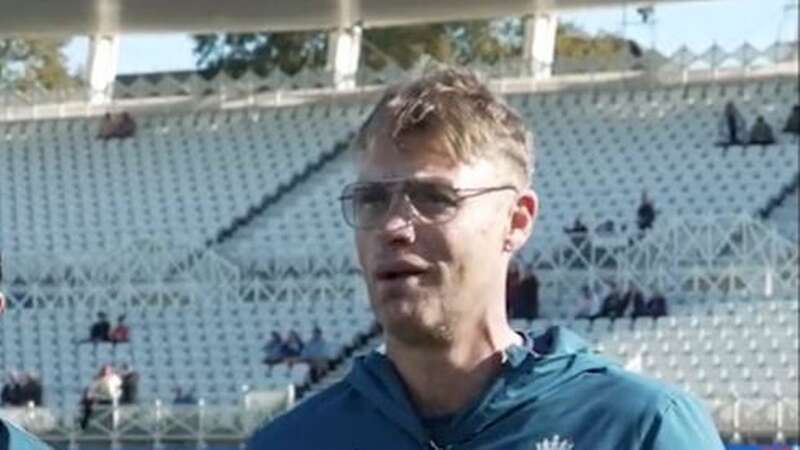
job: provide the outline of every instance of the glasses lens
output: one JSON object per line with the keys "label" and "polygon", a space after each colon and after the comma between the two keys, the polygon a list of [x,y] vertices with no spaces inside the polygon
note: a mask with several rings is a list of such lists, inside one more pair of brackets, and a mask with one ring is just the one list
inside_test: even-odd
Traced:
{"label": "glasses lens", "polygon": [[[357,228],[372,228],[378,226],[385,219],[391,208],[394,190],[392,188],[397,183],[362,183],[347,186],[341,197],[343,213],[348,224]],[[433,182],[413,181],[403,183],[403,189],[415,211],[418,218],[425,222],[432,223],[447,221],[453,216],[458,208],[459,198],[457,190],[448,185]]]}
{"label": "glasses lens", "polygon": [[390,190],[385,186],[376,183],[374,184],[368,184],[352,185],[347,187],[342,197],[344,215],[348,223],[354,227],[363,228],[373,227],[383,218],[390,207],[392,194]]}
{"label": "glasses lens", "polygon": [[437,222],[449,219],[458,208],[458,194],[455,189],[447,185],[429,182],[412,182],[407,184],[406,188],[406,192],[411,202],[419,215],[431,222]]}

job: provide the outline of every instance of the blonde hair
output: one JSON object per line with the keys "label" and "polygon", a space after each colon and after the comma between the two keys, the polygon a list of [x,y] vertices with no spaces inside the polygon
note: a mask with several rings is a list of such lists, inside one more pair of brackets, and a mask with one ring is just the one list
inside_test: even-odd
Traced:
{"label": "blonde hair", "polygon": [[430,132],[442,141],[441,152],[454,162],[471,162],[479,158],[496,159],[505,163],[512,173],[520,187],[527,187],[533,172],[534,155],[532,134],[527,130],[521,117],[500,98],[491,92],[474,72],[464,69],[446,67],[429,72],[409,82],[398,84],[388,88],[356,135],[355,145],[362,151],[371,151],[378,136],[388,137],[398,148],[403,148],[402,142],[404,137],[412,133]]}

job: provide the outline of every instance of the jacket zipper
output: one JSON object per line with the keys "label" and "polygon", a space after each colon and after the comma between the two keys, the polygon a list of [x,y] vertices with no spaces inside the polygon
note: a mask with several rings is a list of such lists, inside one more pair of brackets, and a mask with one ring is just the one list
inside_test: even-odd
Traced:
{"label": "jacket zipper", "polygon": [[428,443],[428,450],[453,450],[453,446],[452,445],[448,445],[444,447],[440,447],[440,446],[436,444],[436,442],[431,439]]}

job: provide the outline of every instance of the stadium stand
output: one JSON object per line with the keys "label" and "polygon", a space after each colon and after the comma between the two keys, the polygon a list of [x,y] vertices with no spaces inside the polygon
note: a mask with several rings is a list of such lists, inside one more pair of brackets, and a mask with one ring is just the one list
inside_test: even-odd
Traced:
{"label": "stadium stand", "polygon": [[167,115],[137,118],[140,128],[136,138],[123,141],[102,142],[95,139],[98,122],[92,119],[72,119],[0,123],[0,181],[0,225],[5,231],[0,248],[9,253],[42,252],[65,254],[90,252],[119,245],[120,235],[132,241],[143,238],[199,244],[212,237],[238,217],[242,217],[265,196],[276,191],[333,148],[335,142],[343,138],[358,111],[340,107],[312,106],[211,112],[181,115]]}
{"label": "stadium stand", "polygon": [[[142,409],[168,402],[175,383],[194,386],[206,405],[240,407],[246,391],[276,390],[290,383],[307,388],[307,366],[280,364],[269,370],[259,361],[269,332],[298,330],[305,338],[316,323],[335,344],[339,367],[310,392],[342,375],[351,352],[374,344],[375,329],[353,259],[351,234],[341,221],[337,198],[343,183],[353,178],[350,157],[340,145],[367,112],[370,103],[360,96],[354,101],[333,101],[296,106],[140,116],[137,137],[122,142],[96,142],[96,119],[69,119],[0,123],[0,230],[0,243],[11,307],[1,329],[0,368],[38,370],[45,384],[45,403],[58,419],[38,423],[48,434],[78,438],[74,419],[80,394],[100,364],[130,362],[142,376],[139,396]],[[796,189],[761,222],[756,217],[798,174],[796,143],[782,141],[769,148],[723,149],[715,146],[722,104],[733,98],[748,119],[762,114],[770,123],[780,123],[796,101],[796,78],[770,78],[661,87],[615,87],[508,95],[536,133],[539,149],[535,181],[543,206],[532,241],[519,258],[543,273],[543,321],[516,323],[521,328],[563,322],[586,335],[597,348],[626,364],[640,361],[643,371],[687,387],[705,399],[723,433],[731,439],[797,437],[797,299],[786,294],[797,287],[797,273],[777,268],[776,293],[750,291],[739,301],[709,292],[686,292],[686,299],[671,298],[670,317],[655,320],[566,321],[578,283],[589,271],[620,276],[621,268],[591,258],[574,266],[551,255],[570,242],[562,230],[580,214],[592,229],[610,219],[632,232],[641,189],[649,191],[659,213],[651,238],[635,243],[633,251],[644,251],[672,230],[670,218],[707,219],[721,227],[717,214],[741,214],[744,219],[716,235],[713,246],[739,242],[730,230],[744,230],[780,251],[773,259],[796,267],[796,242],[774,235],[772,228],[797,230]],[[75,346],[99,309],[113,317],[126,312],[132,332],[130,345]],[[737,278],[746,284],[764,277],[763,271]],[[621,234],[614,245],[628,245],[629,234]]]}
{"label": "stadium stand", "polygon": [[[509,102],[523,113],[537,138],[537,166],[542,168],[535,177],[535,186],[542,200],[542,213],[538,219],[535,234],[525,251],[546,250],[545,245],[563,240],[563,229],[580,213],[592,227],[613,219],[618,229],[626,227],[629,235],[635,228],[635,214],[642,188],[650,193],[660,214],[684,216],[719,214],[755,214],[797,174],[798,156],[794,142],[783,142],[762,152],[761,148],[733,149],[726,155],[716,145],[721,107],[730,98],[738,98],[747,117],[763,114],[768,121],[781,121],[792,107],[794,78],[777,78],[765,80],[733,83],[729,85],[703,84],[665,88],[510,95]],[[352,251],[352,239],[338,219],[339,206],[336,200],[343,182],[353,178],[348,155],[342,155],[273,207],[270,214],[262,216],[236,238],[227,242],[219,251],[232,258],[238,258],[246,266],[258,265],[258,257],[270,254],[260,249],[307,248],[311,251]]]}
{"label": "stadium stand", "polygon": [[195,301],[187,305],[165,303],[159,307],[140,307],[132,311],[111,310],[111,315],[126,312],[133,336],[129,344],[80,345],[76,342],[85,336],[97,310],[85,300],[65,309],[12,308],[2,331],[2,350],[0,362],[4,368],[35,368],[41,373],[45,387],[45,404],[58,409],[70,409],[78,405],[81,394],[101,364],[112,362],[131,364],[141,375],[140,400],[145,403],[158,399],[170,401],[175,386],[193,387],[197,396],[210,404],[236,404],[241,402],[243,385],[255,389],[278,389],[290,383],[301,387],[308,383],[308,366],[304,363],[291,364],[283,363],[269,369],[262,363],[264,346],[271,331],[278,331],[283,337],[291,330],[298,331],[306,341],[314,326],[320,326],[329,342],[334,359],[347,355],[371,330],[373,321],[365,302],[355,302],[353,298],[363,298],[358,281],[352,277],[334,276],[327,279],[315,272],[312,279],[309,274],[265,282],[257,287],[253,283],[236,294],[241,298],[184,298],[185,292],[175,293],[175,299]]}

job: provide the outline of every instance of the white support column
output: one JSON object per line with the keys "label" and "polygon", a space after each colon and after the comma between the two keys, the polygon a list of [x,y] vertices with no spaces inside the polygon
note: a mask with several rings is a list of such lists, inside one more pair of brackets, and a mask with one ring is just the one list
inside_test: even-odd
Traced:
{"label": "white support column", "polygon": [[337,89],[351,89],[355,87],[356,81],[356,73],[358,69],[361,48],[362,28],[358,23],[348,28],[341,28],[331,32],[329,35],[328,48],[328,62],[329,68],[334,72],[334,84]]}
{"label": "white support column", "polygon": [[529,64],[531,72],[535,79],[542,79],[549,78],[552,73],[552,66],[555,58],[556,34],[558,23],[558,19],[555,12],[539,12],[524,17],[524,52],[523,56]]}
{"label": "white support column", "polygon": [[119,35],[95,35],[90,38],[90,48],[87,65],[88,69],[90,92],[90,102],[93,104],[99,104],[110,103],[112,96],[113,84],[117,74],[119,39]]}

